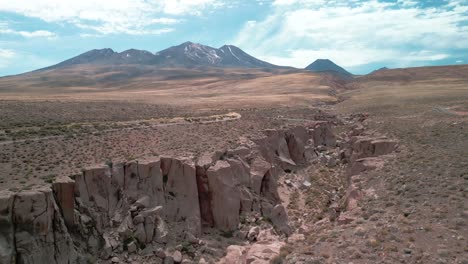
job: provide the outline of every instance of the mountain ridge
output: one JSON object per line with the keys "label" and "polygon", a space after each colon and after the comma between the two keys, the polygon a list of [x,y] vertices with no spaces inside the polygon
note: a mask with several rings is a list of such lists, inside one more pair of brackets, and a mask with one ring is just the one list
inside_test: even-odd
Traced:
{"label": "mountain ridge", "polygon": [[183,43],[154,53],[144,50],[130,49],[120,52],[116,52],[110,48],[96,49],[91,50],[51,66],[36,70],[37,71],[49,70],[76,65],[84,64],[97,65],[110,65],[133,64],[152,65],[162,67],[185,67],[204,66],[227,67],[254,68],[266,68],[270,69],[285,68],[291,68],[291,67],[275,65],[258,59],[250,55],[234,45],[224,45],[219,48],[215,48],[205,45],[188,41]]}

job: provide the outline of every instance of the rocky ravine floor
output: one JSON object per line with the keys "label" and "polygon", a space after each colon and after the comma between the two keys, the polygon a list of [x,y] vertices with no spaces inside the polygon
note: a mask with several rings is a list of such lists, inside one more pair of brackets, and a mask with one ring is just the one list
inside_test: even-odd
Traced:
{"label": "rocky ravine floor", "polygon": [[[357,202],[346,211],[336,218],[333,211],[325,220],[316,222],[308,232],[304,232],[303,241],[290,243],[280,261],[287,263],[468,263],[468,220],[467,196],[468,190],[468,137],[466,126],[468,121],[465,116],[432,110],[431,98],[422,96],[409,102],[403,106],[401,97],[394,98],[390,95],[374,102],[351,100],[337,107],[338,111],[346,113],[367,113],[368,118],[362,123],[368,133],[383,133],[398,140],[398,150],[392,155],[386,155],[383,163],[374,160],[375,169],[364,171],[350,178],[350,183],[362,191]],[[458,99],[448,97],[436,98],[438,102],[450,106]]]}

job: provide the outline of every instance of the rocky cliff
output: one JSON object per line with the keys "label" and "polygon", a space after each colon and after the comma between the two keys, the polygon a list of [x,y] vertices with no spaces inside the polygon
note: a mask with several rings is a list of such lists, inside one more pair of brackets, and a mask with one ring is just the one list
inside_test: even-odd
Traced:
{"label": "rocky cliff", "polygon": [[[85,263],[91,261],[115,261],[112,257],[125,252],[130,254],[155,244],[163,246],[179,240],[194,244],[205,229],[213,229],[229,234],[238,229],[243,219],[260,217],[268,220],[278,233],[287,236],[294,232],[288,223],[288,215],[278,195],[278,176],[283,173],[304,166],[317,157],[316,147],[322,146],[335,147],[336,139],[328,122],[313,122],[305,126],[298,126],[275,130],[264,130],[264,136],[241,140],[238,148],[204,154],[198,157],[155,157],[87,168],[80,174],[56,179],[50,188],[17,192],[1,191],[0,196],[0,263]],[[366,157],[383,154],[393,150],[396,144],[387,140],[353,137],[347,141],[348,145],[341,158],[352,164],[351,170],[362,170],[358,167]],[[260,230],[254,228],[245,237],[254,241]],[[178,256],[169,256],[177,262],[183,261]],[[165,252],[157,252],[160,258],[167,257]]]}

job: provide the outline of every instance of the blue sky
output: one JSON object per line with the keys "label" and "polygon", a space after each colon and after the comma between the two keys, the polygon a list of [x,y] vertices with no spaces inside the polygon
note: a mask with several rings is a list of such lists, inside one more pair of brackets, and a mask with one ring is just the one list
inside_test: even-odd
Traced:
{"label": "blue sky", "polygon": [[428,0],[424,1],[406,0],[244,0],[230,1],[224,0],[15,0],[0,0],[0,76],[25,72],[54,64],[92,49],[109,47],[119,52],[130,48],[143,49],[153,52],[188,41],[219,47],[225,44],[235,44],[255,57],[277,64],[303,68],[318,58],[329,58],[353,73],[363,74],[384,66],[393,68],[429,65],[468,64],[468,0]]}

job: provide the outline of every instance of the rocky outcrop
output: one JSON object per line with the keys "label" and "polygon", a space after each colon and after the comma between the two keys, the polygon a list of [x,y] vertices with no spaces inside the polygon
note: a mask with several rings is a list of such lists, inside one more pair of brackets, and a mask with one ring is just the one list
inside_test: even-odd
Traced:
{"label": "rocky outcrop", "polygon": [[292,159],[289,152],[289,148],[285,136],[285,132],[282,130],[270,130],[265,130],[266,137],[259,138],[254,140],[258,147],[260,153],[266,160],[272,164],[277,164],[285,170],[293,168],[296,164]]}
{"label": "rocky outcrop", "polygon": [[5,191],[0,193],[0,200],[1,212],[0,245],[1,263],[77,263],[79,260],[73,245],[73,242],[62,218],[50,187],[41,189],[14,193]]}
{"label": "rocky outcrop", "polygon": [[306,128],[301,126],[297,126],[287,130],[285,134],[289,152],[292,160],[297,164],[305,164],[306,160],[305,154],[307,142],[309,138],[308,132]]}
{"label": "rocky outcrop", "polygon": [[271,230],[265,230],[258,234],[259,240],[255,243],[251,245],[245,246],[234,245],[228,246],[226,250],[226,255],[217,263],[224,264],[241,264],[248,263],[263,264],[274,263],[272,262],[280,253],[281,247],[285,245],[285,243],[280,241],[277,236],[271,234]]}
{"label": "rocky outcrop", "polygon": [[15,233],[15,225],[13,221],[13,205],[15,197],[14,193],[9,191],[1,191],[0,194],[0,263],[15,263],[16,256]]}
{"label": "rocky outcrop", "polygon": [[286,210],[283,205],[277,204],[272,210],[270,216],[270,218],[273,224],[277,229],[278,230],[288,235],[289,235],[293,232],[291,228],[288,224],[288,216]]}
{"label": "rocky outcrop", "polygon": [[[354,219],[350,214],[358,207],[358,203],[363,197],[367,196],[366,190],[362,190],[359,183],[366,171],[377,170],[383,168],[385,161],[382,156],[393,152],[397,149],[398,145],[395,140],[391,140],[385,137],[373,137],[365,135],[361,135],[359,136],[352,136],[349,141],[349,148],[343,152],[342,158],[349,161],[349,166],[347,167],[348,183],[348,187],[346,193],[343,198],[343,209],[346,209],[346,212],[340,215],[336,221],[340,224],[346,224],[353,221]],[[360,126],[358,134],[355,129],[351,130],[351,135],[362,134]]]}
{"label": "rocky outcrop", "polygon": [[202,225],[208,227],[213,227],[214,223],[212,208],[211,206],[212,196],[210,189],[209,184],[207,173],[207,169],[217,160],[218,160],[221,154],[217,155],[212,153],[204,153],[198,160],[196,166],[196,176],[198,193],[198,197],[201,217]]}
{"label": "rocky outcrop", "polygon": [[60,209],[61,209],[64,220],[67,226],[72,227],[75,223],[75,181],[68,177],[60,177],[55,180],[52,186]]}
{"label": "rocky outcrop", "polygon": [[360,173],[365,171],[378,169],[383,167],[384,163],[384,162],[381,158],[375,157],[367,157],[369,158],[365,158],[359,159],[353,162],[349,168],[349,174],[351,175],[355,175],[360,174]]}
{"label": "rocky outcrop", "polygon": [[350,139],[352,145],[351,149],[352,153],[350,158],[351,162],[362,158],[378,156],[388,154],[396,150],[397,146],[397,142],[384,137],[376,138],[365,136],[356,136]]}
{"label": "rocky outcrop", "polygon": [[[185,239],[198,243],[196,237],[200,235],[203,227],[213,227],[225,232],[237,230],[241,219],[269,219],[279,233],[289,235],[291,231],[286,210],[282,205],[278,193],[278,175],[284,171],[290,171],[308,162],[308,153],[313,147],[315,137],[322,145],[331,145],[333,140],[328,125],[321,124],[314,127],[313,131],[300,126],[279,130],[266,130],[264,136],[242,142],[241,146],[233,150],[206,153],[197,159],[196,163],[190,158],[158,157],[136,160],[121,163],[96,166],[84,169],[82,173],[74,176],[57,178],[51,188],[16,193],[0,192],[0,254],[2,261],[26,263],[39,262],[64,263],[81,262],[78,256],[85,252],[108,260],[118,252],[134,253],[147,245],[162,244]],[[252,249],[254,253],[243,252],[242,256],[260,255],[251,260],[261,259],[264,251]],[[257,240],[258,233],[256,229],[248,235],[252,241]]]}
{"label": "rocky outcrop", "polygon": [[317,122],[317,123],[313,125],[312,130],[311,128],[310,133],[313,139],[315,146],[319,146],[321,145],[330,147],[334,147],[336,144],[336,137],[331,128],[331,125],[327,122]]}
{"label": "rocky outcrop", "polygon": [[165,157],[161,159],[161,166],[163,177],[164,190],[166,202],[164,211],[167,220],[171,222],[174,221],[176,222],[185,221],[185,228],[191,231],[195,236],[201,233],[201,221],[196,174],[195,165],[193,161],[186,159],[177,159]]}
{"label": "rocky outcrop", "polygon": [[212,213],[213,211],[214,226],[224,231],[232,230],[236,228],[239,222],[240,200],[240,191],[239,189],[240,181],[233,172],[234,171],[231,166],[227,161],[218,161],[214,166],[209,168],[207,172],[208,180],[212,194],[211,198]]}

